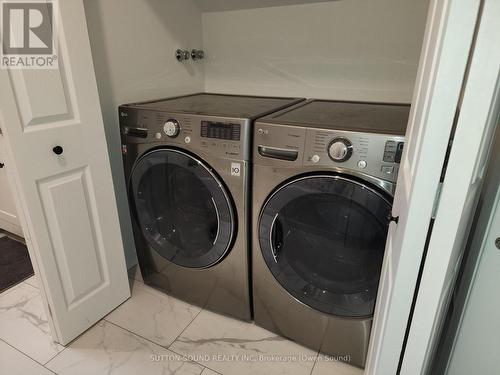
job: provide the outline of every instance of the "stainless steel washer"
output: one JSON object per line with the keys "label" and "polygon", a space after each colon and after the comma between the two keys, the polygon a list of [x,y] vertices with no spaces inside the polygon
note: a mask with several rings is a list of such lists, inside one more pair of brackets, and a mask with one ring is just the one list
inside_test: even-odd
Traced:
{"label": "stainless steel washer", "polygon": [[375,302],[395,186],[409,112],[409,105],[310,100],[257,120],[254,128],[253,179],[253,289],[254,315],[256,324],[310,347],[360,367],[365,363]]}
{"label": "stainless steel washer", "polygon": [[249,221],[249,169],[251,126],[255,118],[298,102],[298,99],[238,96],[213,94],[196,94],[188,96],[124,105],[119,108],[124,163],[138,259],[145,282],[181,299],[215,311],[246,320],[251,319],[248,234]]}

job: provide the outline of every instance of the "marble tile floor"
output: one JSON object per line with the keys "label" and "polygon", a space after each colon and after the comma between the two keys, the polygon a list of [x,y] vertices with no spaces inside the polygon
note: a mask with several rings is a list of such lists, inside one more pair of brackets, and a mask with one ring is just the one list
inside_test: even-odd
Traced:
{"label": "marble tile floor", "polygon": [[253,374],[272,375],[276,374],[305,375],[362,375],[363,371],[331,359],[276,335],[255,325],[216,314],[165,295],[143,284],[139,276],[132,279],[132,297],[66,347],[53,343],[50,334],[35,276],[0,294],[0,374],[69,374],[139,374],[144,375],[167,374],[238,375]]}

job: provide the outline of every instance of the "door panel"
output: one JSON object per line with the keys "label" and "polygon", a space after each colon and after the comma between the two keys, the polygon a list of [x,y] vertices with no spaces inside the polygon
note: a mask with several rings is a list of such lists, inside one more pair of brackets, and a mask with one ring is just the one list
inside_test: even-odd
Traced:
{"label": "door panel", "polygon": [[354,179],[337,175],[314,175],[306,177],[300,177],[277,189],[263,207],[259,222],[259,234],[260,248],[267,265],[276,279],[292,296],[310,307],[328,314],[346,317],[370,317],[373,313],[373,309],[379,278],[389,220],[391,205],[387,197],[370,186]]}
{"label": "door panel", "polygon": [[230,249],[236,229],[236,216],[227,190],[218,176],[200,160],[182,151],[166,148],[151,151],[139,159],[132,170],[129,185],[129,195],[136,222],[148,244],[154,251],[169,261],[181,266],[193,268],[203,268],[211,266],[220,261]]}
{"label": "door panel", "polygon": [[[54,339],[62,344],[66,344],[84,331],[129,297],[130,293],[108,155],[82,1],[78,0],[63,0],[55,3],[57,20],[57,36],[59,68],[53,71],[39,70],[0,71],[0,125],[4,131],[8,145],[10,168],[25,220],[24,230],[31,258],[39,275]],[[59,145],[62,152],[58,155],[52,150]]]}
{"label": "door panel", "polygon": [[[21,116],[23,126],[28,132],[31,126],[41,125],[71,118],[71,98],[67,91],[66,78],[64,75],[64,68],[61,62],[58,70],[46,70],[42,71],[30,70],[21,70],[9,71],[9,74]],[[51,86],[51,101],[45,100],[41,101],[39,98],[47,95],[46,88]]]}
{"label": "door panel", "polygon": [[[69,309],[103,285],[108,279],[103,267],[105,261],[102,235],[95,230],[100,227],[93,189],[89,189],[92,183],[89,179],[88,169],[80,169],[81,170],[67,172],[60,176],[54,176],[38,182],[38,188],[46,217],[51,242],[53,247],[58,274],[63,287],[66,304]],[[79,228],[75,232],[74,228]]]}

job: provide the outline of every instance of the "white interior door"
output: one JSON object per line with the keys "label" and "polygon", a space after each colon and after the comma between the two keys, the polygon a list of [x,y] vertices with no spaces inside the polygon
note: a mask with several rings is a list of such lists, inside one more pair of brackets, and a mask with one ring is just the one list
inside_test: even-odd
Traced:
{"label": "white interior door", "polygon": [[500,105],[499,90],[500,46],[498,37],[500,32],[500,2],[496,0],[484,0],[467,76],[463,90],[461,103],[451,151],[448,162],[440,199],[422,273],[421,280],[401,369],[403,374],[425,374],[433,354],[443,323],[460,266],[462,257],[483,183],[483,179],[494,132],[498,122]]}
{"label": "white interior door", "polygon": [[82,0],[62,0],[55,3],[59,68],[55,70],[0,70],[0,125],[8,143],[9,161],[23,216],[25,234],[31,257],[39,274],[42,289],[46,298],[48,315],[52,325],[54,339],[62,344],[66,344],[128,298],[130,294],[110,168]]}
{"label": "white interior door", "polygon": [[430,5],[428,18],[407,133],[404,153],[402,157],[392,215],[399,218],[398,223],[392,222],[389,231],[377,300],[365,373],[381,375],[396,374],[398,367],[420,267],[433,212],[434,205],[439,189],[440,178],[453,125],[476,23],[480,0],[433,0]]}

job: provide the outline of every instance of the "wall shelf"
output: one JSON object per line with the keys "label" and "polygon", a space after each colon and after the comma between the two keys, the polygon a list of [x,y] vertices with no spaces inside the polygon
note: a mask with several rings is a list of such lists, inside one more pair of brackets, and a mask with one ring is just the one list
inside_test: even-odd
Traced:
{"label": "wall shelf", "polygon": [[309,4],[324,2],[337,1],[339,0],[195,0],[202,12],[213,12],[234,10],[238,10],[260,8],[284,6],[288,5]]}

